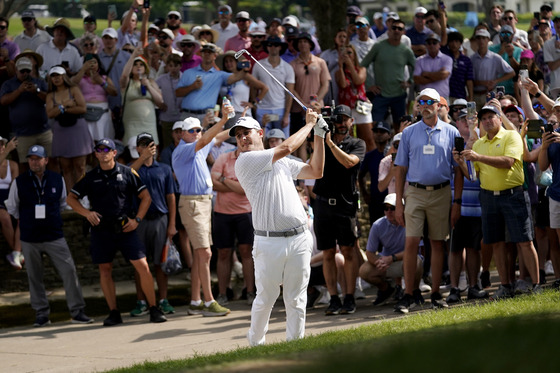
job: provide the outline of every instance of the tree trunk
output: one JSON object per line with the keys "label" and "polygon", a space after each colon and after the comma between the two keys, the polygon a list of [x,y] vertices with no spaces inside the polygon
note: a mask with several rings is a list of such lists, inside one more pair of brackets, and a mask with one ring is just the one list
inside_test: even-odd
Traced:
{"label": "tree trunk", "polygon": [[333,0],[329,1],[319,0],[309,0],[309,4],[311,12],[314,16],[315,24],[317,32],[317,36],[322,50],[324,50],[334,47],[334,38],[338,29],[346,27],[346,14],[347,0]]}

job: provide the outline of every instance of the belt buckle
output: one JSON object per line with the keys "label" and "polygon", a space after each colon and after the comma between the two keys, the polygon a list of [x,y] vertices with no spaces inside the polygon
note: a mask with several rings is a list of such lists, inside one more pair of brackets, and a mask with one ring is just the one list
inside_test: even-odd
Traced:
{"label": "belt buckle", "polygon": [[435,190],[435,186],[427,186],[424,188],[428,191],[432,191]]}
{"label": "belt buckle", "polygon": [[336,205],[336,199],[334,198],[329,198],[328,200],[328,204],[331,205]]}
{"label": "belt buckle", "polygon": [[493,195],[496,196],[500,196],[501,194],[501,192],[499,191],[493,191]]}

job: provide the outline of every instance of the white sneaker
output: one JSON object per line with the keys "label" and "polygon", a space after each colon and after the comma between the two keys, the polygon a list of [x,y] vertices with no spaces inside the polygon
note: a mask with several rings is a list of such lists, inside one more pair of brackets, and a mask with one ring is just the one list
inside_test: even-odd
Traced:
{"label": "white sneaker", "polygon": [[235,261],[237,262],[234,262],[232,267],[232,271],[231,278],[236,277],[239,279],[243,279],[243,269],[242,265],[239,261]]}
{"label": "white sneaker", "polygon": [[6,255],[6,258],[11,265],[15,268],[19,270],[23,269],[22,268],[22,265],[24,261],[24,257],[22,253],[19,251],[12,251],[12,252]]}
{"label": "white sneaker", "polygon": [[546,275],[554,275],[554,269],[551,260],[549,260],[545,262],[544,270]]}
{"label": "white sneaker", "polygon": [[325,286],[318,286],[315,288],[321,292],[321,296],[319,298],[317,302],[317,304],[329,304],[330,300],[330,295]]}
{"label": "white sneaker", "polygon": [[421,292],[425,293],[427,292],[431,292],[432,289],[431,286],[426,284],[423,279],[421,279],[419,284],[419,288]]}
{"label": "white sneaker", "polygon": [[462,271],[460,275],[459,281],[458,285],[460,292],[465,292],[468,288],[467,280],[465,271]]}

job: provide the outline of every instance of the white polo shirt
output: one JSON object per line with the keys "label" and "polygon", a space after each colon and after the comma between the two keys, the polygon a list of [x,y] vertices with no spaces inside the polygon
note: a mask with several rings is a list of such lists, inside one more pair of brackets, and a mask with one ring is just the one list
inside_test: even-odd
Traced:
{"label": "white polo shirt", "polygon": [[39,46],[36,52],[42,56],[44,60],[43,64],[40,68],[40,75],[45,78],[52,66],[59,65],[64,61],[68,61],[69,67],[71,72],[74,73],[78,72],[82,66],[82,59],[77,48],[68,42],[62,51],[57,48],[52,40],[47,43]]}
{"label": "white polo shirt", "polygon": [[47,32],[43,30],[37,29],[35,34],[31,37],[27,36],[23,32],[15,37],[14,42],[19,46],[21,53],[26,49],[30,49],[36,51],[39,46],[43,44],[48,43],[52,38]]}
{"label": "white polo shirt", "polygon": [[285,157],[273,163],[274,148],[260,151],[253,151],[241,153],[235,164],[235,173],[251,205],[254,230],[275,231],[280,232],[299,227],[307,223],[307,216],[293,182],[306,164]]}
{"label": "white polo shirt", "polygon": [[[286,94],[285,90],[268,75],[258,64],[254,64],[252,75],[263,83],[270,89],[263,99],[258,105],[258,108],[267,110],[276,109],[283,109],[285,106],[285,100]],[[287,84],[295,84],[295,75],[292,66],[280,58],[280,64],[275,67],[271,65],[267,58],[266,58],[259,61],[275,78],[285,86]]]}

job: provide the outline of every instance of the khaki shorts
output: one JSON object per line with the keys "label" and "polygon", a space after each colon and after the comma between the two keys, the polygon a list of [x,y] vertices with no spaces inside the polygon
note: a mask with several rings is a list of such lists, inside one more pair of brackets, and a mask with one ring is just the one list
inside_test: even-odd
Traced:
{"label": "khaki shorts", "polygon": [[449,185],[440,189],[431,191],[411,186],[408,187],[405,192],[405,210],[404,212],[407,237],[422,237],[425,218],[428,222],[428,238],[434,240],[445,240],[449,235],[449,225],[451,201],[451,188]]}
{"label": "khaki shorts", "polygon": [[28,136],[24,136],[18,137],[18,143],[17,150],[20,163],[27,163],[27,154],[30,147],[34,145],[40,145],[44,147],[46,152],[49,157],[52,155],[52,130],[48,130],[44,132],[36,135]]}
{"label": "khaki shorts", "polygon": [[211,201],[212,195],[205,195],[193,196],[181,195],[179,202],[179,212],[184,226],[186,230],[193,249],[208,248],[212,245],[211,228],[212,200]]}
{"label": "khaki shorts", "polygon": [[550,227],[553,229],[559,229],[560,227],[560,202],[556,201],[549,197],[549,207]]}

